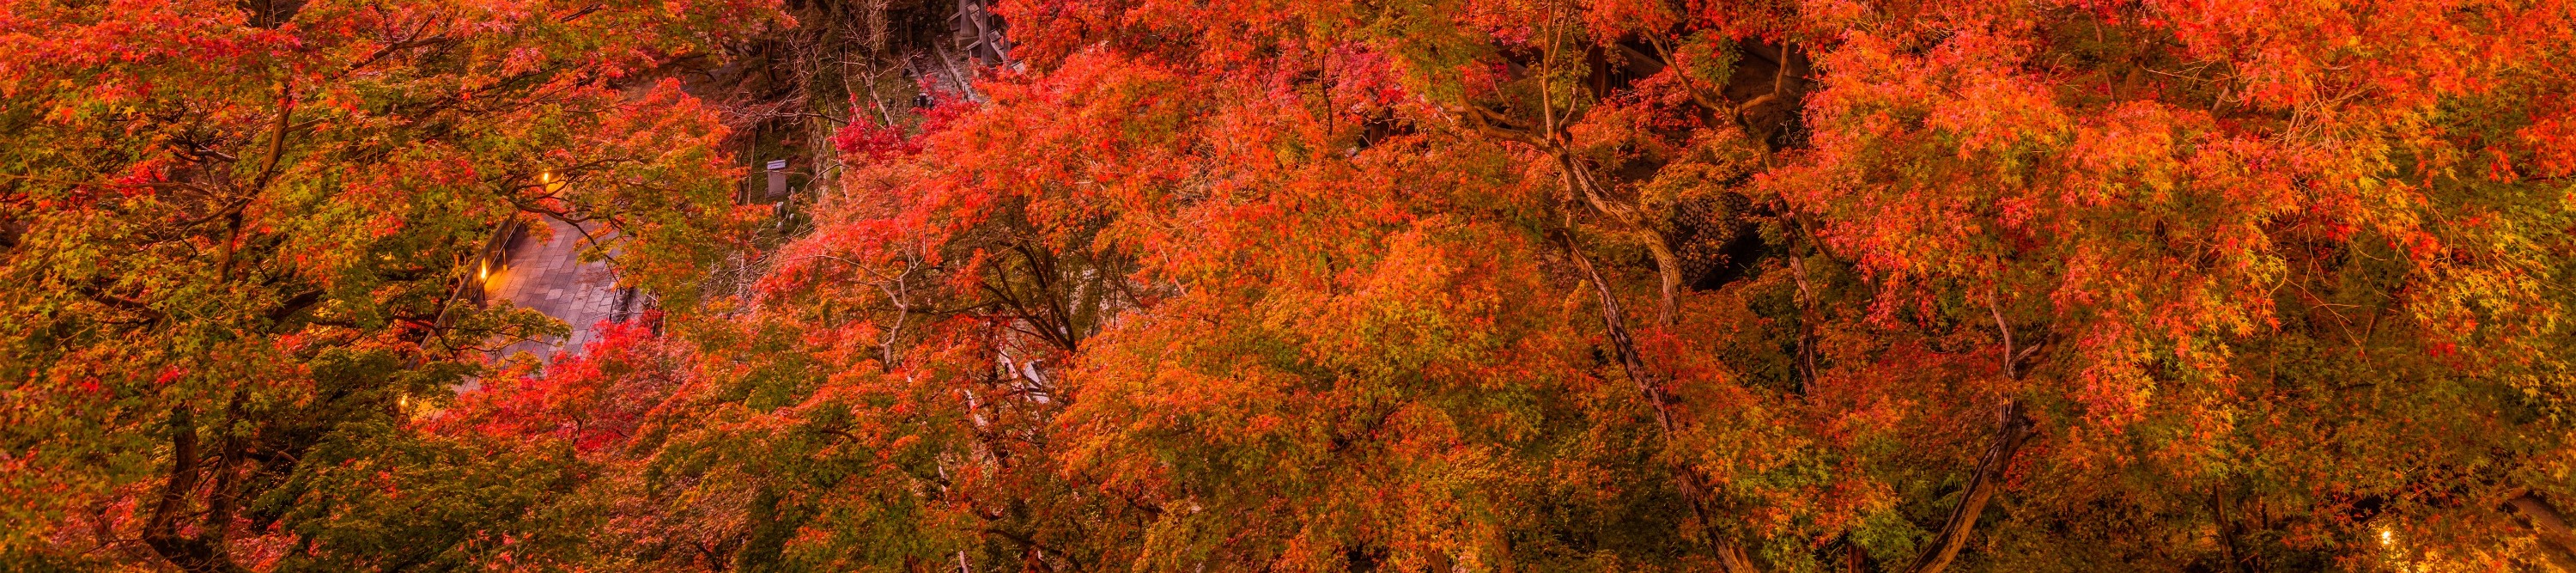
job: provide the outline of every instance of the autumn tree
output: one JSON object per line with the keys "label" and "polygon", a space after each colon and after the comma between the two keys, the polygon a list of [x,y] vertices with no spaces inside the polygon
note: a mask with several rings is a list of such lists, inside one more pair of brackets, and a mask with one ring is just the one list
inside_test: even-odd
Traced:
{"label": "autumn tree", "polygon": [[688,490],[733,491],[761,564],[818,568],[1108,569],[2255,570],[2532,567],[2566,562],[2563,404],[2569,294],[2568,6],[2553,2],[2334,6],[2235,4],[1436,2],[1161,3],[1033,1],[1004,4],[1021,72],[975,86],[989,101],[952,103],[918,120],[854,119],[838,142],[852,170],[820,204],[818,230],[772,254],[772,276],[750,315],[710,330],[705,392],[681,400],[652,456],[696,464]]}
{"label": "autumn tree", "polygon": [[546,516],[549,498],[579,480],[581,468],[548,451],[420,432],[406,417],[447,402],[495,344],[560,331],[561,324],[529,311],[479,301],[490,248],[514,222],[575,221],[621,240],[591,245],[596,256],[614,252],[632,280],[685,307],[697,264],[719,254],[741,219],[730,202],[734,173],[717,149],[725,129],[670,76],[676,63],[722,58],[728,36],[769,21],[766,3],[474,2],[33,2],[0,4],[0,210],[0,400],[0,509],[7,517],[0,559],[32,566],[84,568],[164,562],[186,571],[402,569],[524,565],[579,552],[581,533]]}
{"label": "autumn tree", "polygon": [[[2576,570],[2576,533],[2567,528],[2571,332],[2561,316],[2576,300],[2576,99],[2576,12],[2558,0],[2377,3],[1400,1],[1168,2],[1016,0],[996,6],[1008,43],[955,7],[978,51],[901,42],[783,57],[801,95],[755,112],[836,124],[837,175],[796,200],[812,220],[723,253],[759,275],[750,289],[710,294],[704,309],[622,326],[578,357],[487,372],[482,387],[444,403],[454,349],[533,324],[480,312],[391,327],[463,271],[411,282],[233,269],[233,254],[280,270],[369,258],[299,247],[321,234],[208,219],[87,215],[190,230],[173,246],[67,248],[51,237],[119,237],[58,219],[228,185],[244,152],[87,172],[25,171],[11,198],[93,201],[12,215],[12,270],[46,282],[9,300],[33,329],[9,348],[35,400],[13,400],[12,468],[91,459],[88,472],[11,481],[103,503],[22,502],[55,527],[12,539],[59,539],[100,522],[182,558],[228,530],[153,525],[150,493],[201,523],[235,523],[296,563],[395,568],[361,550],[463,563],[631,570],[1132,571],[2037,571]],[[687,262],[717,255],[712,241],[654,242],[653,229],[691,238],[712,214],[642,186],[713,179],[712,143],[653,145],[635,135],[700,134],[684,98],[622,84],[707,21],[638,8],[628,35],[551,75],[597,104],[503,109],[574,121],[405,122],[371,142],[474,165],[470,173],[568,173],[567,153],[633,158],[556,204],[523,182],[391,194],[513,211],[629,217],[658,288],[689,301]],[[430,126],[548,127],[545,145],[442,148]],[[333,420],[349,440],[262,462],[287,421]],[[824,39],[922,10],[816,3]],[[424,219],[351,245],[438,231],[459,254],[482,228],[469,217]],[[218,518],[228,488],[265,492],[307,512]],[[25,253],[67,253],[164,270],[66,276],[77,264],[19,265]],[[360,286],[260,323],[312,275]],[[28,126],[105,125],[122,107],[12,115]],[[164,464],[184,438],[232,447],[206,470]],[[236,120],[257,127],[283,105],[235,82]],[[183,149],[88,128],[100,143],[16,151]],[[408,397],[449,407],[406,425],[385,406]],[[11,93],[100,95],[59,82],[25,80]],[[304,221],[342,211],[276,208],[248,221]],[[330,391],[399,371],[404,390]],[[250,485],[166,487],[192,470]],[[337,403],[375,409],[336,419],[302,410]],[[544,26],[584,26],[607,13],[563,12]],[[874,90],[900,68],[919,92]],[[409,99],[418,87],[354,92]]]}

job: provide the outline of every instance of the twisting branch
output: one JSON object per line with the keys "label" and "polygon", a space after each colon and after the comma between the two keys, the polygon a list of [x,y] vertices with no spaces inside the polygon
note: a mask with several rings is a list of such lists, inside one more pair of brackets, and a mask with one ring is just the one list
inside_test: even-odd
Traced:
{"label": "twisting branch", "polygon": [[1668,435],[1677,428],[1670,412],[1669,400],[1663,392],[1661,376],[1646,367],[1632,337],[1625,326],[1623,313],[1614,293],[1597,269],[1570,236],[1561,233],[1560,237],[1572,259],[1586,274],[1600,301],[1602,317],[1617,356],[1628,376],[1654,408],[1659,426]]}
{"label": "twisting branch", "polygon": [[[2000,407],[1997,434],[1961,495],[1961,500],[1954,506],[1930,544],[1903,570],[1909,573],[1939,573],[1951,564],[1971,534],[1985,506],[1993,497],[2002,474],[2012,462],[2019,449],[2035,431],[2019,400],[2008,400]],[[1986,302],[2002,338],[2001,360],[2003,372],[2008,380],[2018,380],[2021,374],[2017,364],[2028,352],[2017,350],[2011,326],[2002,313],[1997,298],[2000,285],[1986,292]]]}
{"label": "twisting branch", "polygon": [[279,109],[272,128],[264,159],[256,177],[249,187],[251,195],[256,195],[266,188],[276,175],[284,150],[284,141],[293,125],[292,118],[296,100],[293,94],[293,78],[291,74],[280,81]]}
{"label": "twisting branch", "polygon": [[2032,423],[2024,414],[2020,402],[2014,399],[2003,404],[1999,411],[1999,428],[1995,440],[1981,460],[1976,472],[1930,545],[1922,551],[1904,571],[1908,573],[1939,573],[1952,563],[1972,532],[1981,513],[1994,494],[2003,472],[2012,462],[2018,450],[2033,432]]}
{"label": "twisting branch", "polygon": [[[1634,340],[1625,326],[1623,313],[1614,292],[1570,234],[1560,231],[1558,235],[1570,257],[1584,272],[1599,299],[1602,317],[1614,351],[1628,377],[1652,407],[1663,436],[1668,443],[1676,432],[1677,425],[1672,414],[1671,400],[1664,390],[1665,381],[1661,375],[1646,366]],[[1683,464],[1668,462],[1668,466],[1695,519],[1704,526],[1712,522],[1706,490],[1695,472]],[[1715,550],[1725,573],[1759,573],[1741,545],[1731,540],[1715,540]]]}
{"label": "twisting branch", "polygon": [[[196,535],[183,535],[177,527],[181,514],[188,512],[188,499],[198,491],[202,478],[207,471],[198,446],[198,430],[190,410],[185,407],[173,408],[168,422],[171,439],[173,464],[164,487],[145,525],[142,539],[154,552],[182,570],[191,573],[229,573],[247,571],[230,559],[223,545],[223,526],[218,524]],[[216,467],[211,470],[220,476],[214,494],[221,505],[228,480],[222,477],[229,469],[230,456],[228,451],[216,458]],[[209,507],[209,515],[229,522],[229,509],[222,507]]]}
{"label": "twisting branch", "polygon": [[1627,232],[1646,245],[1657,266],[1660,290],[1657,326],[1671,327],[1676,319],[1681,276],[1680,259],[1664,236],[1650,225],[1634,206],[1620,203],[1608,198],[1603,186],[1587,166],[1551,133],[1546,150],[1555,156],[1560,167],[1560,179],[1570,192],[1579,195],[1596,211],[1622,224]]}
{"label": "twisting branch", "polygon": [[895,372],[897,368],[895,345],[913,308],[907,296],[910,292],[907,278],[914,272],[916,264],[907,256],[904,269],[889,280],[875,270],[863,265],[858,267],[880,277],[879,288],[896,307],[897,315],[893,324],[882,336],[880,344],[882,370],[889,373]]}
{"label": "twisting branch", "polygon": [[1569,194],[1579,196],[1595,211],[1614,220],[1648,247],[1656,263],[1661,286],[1657,325],[1670,328],[1676,319],[1678,294],[1681,280],[1680,261],[1667,239],[1651,225],[1637,207],[1609,198],[1607,190],[1590,168],[1574,151],[1564,134],[1577,120],[1571,103],[1561,114],[1555,100],[1554,77],[1559,45],[1556,6],[1552,4],[1542,47],[1542,63],[1538,73],[1542,122],[1537,137],[1519,140],[1548,154],[1558,163],[1561,183]]}
{"label": "twisting branch", "polygon": [[[1541,123],[1534,134],[1503,133],[1508,139],[1522,142],[1550,155],[1559,165],[1560,181],[1568,194],[1581,199],[1597,213],[1609,217],[1648,246],[1656,262],[1660,282],[1657,326],[1669,329],[1676,320],[1680,270],[1679,260],[1665,237],[1650,224],[1636,206],[1613,199],[1587,164],[1575,153],[1565,134],[1577,117],[1571,101],[1565,110],[1558,110],[1553,81],[1559,57],[1560,7],[1552,3],[1545,26],[1539,75]],[[1570,222],[1557,234],[1570,258],[1583,270],[1598,297],[1606,330],[1624,371],[1653,409],[1663,436],[1668,444],[1678,430],[1663,376],[1647,367],[1627,326],[1615,293],[1570,233]],[[1666,462],[1695,519],[1704,528],[1713,523],[1707,491],[1700,477],[1686,464]],[[1713,549],[1725,573],[1759,573],[1741,544],[1712,534]],[[1489,131],[1497,118],[1471,115],[1473,126]]]}

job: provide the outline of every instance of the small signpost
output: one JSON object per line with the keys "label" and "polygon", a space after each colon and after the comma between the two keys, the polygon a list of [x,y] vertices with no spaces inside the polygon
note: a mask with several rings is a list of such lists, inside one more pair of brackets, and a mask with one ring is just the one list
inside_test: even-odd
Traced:
{"label": "small signpost", "polygon": [[769,160],[766,165],[767,177],[767,192],[765,198],[772,201],[784,198],[787,194],[787,160]]}

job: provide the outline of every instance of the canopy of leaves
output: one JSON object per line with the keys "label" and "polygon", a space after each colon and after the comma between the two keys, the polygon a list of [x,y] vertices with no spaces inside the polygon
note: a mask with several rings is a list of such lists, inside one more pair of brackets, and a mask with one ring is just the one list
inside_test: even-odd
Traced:
{"label": "canopy of leaves", "polygon": [[521,547],[579,539],[579,534],[534,517],[578,472],[549,454],[424,433],[404,421],[412,410],[435,407],[480,366],[480,347],[562,328],[532,311],[476,304],[490,244],[544,217],[583,222],[633,238],[617,247],[639,282],[686,299],[689,270],[716,255],[743,218],[730,207],[731,178],[716,117],[657,67],[709,53],[731,29],[762,25],[772,8],[756,2],[368,2],[36,1],[0,3],[0,282],[0,477],[0,560],[64,568],[164,561],[189,571],[450,568],[506,558]]}
{"label": "canopy of leaves", "polygon": [[[833,145],[840,168],[801,204],[812,224],[759,245],[717,244],[722,163],[687,97],[618,82],[752,9],[644,5],[592,45],[485,121],[409,119],[289,147],[281,168],[262,167],[267,133],[316,134],[318,79],[189,84],[232,113],[226,157],[186,150],[190,136],[109,102],[164,101],[10,68],[11,173],[9,337],[11,499],[37,524],[11,547],[65,561],[92,523],[172,555],[186,539],[277,567],[463,566],[780,571],[2041,571],[2576,570],[2576,536],[2554,504],[2570,499],[2576,330],[2576,6],[2559,0],[2335,3],[1476,0],[1185,2],[1010,0],[1008,54],[974,84],[924,85],[931,104],[899,116],[854,90]],[[575,359],[483,371],[482,387],[444,401],[453,348],[532,327],[488,310],[405,328],[451,282],[381,279],[380,260],[456,273],[412,253],[465,253],[489,218],[575,209],[628,223],[673,312],[620,327]],[[277,469],[229,460],[278,513],[199,511],[193,535],[154,529],[190,449],[169,428],[232,445],[325,419],[338,428]],[[63,22],[127,22],[49,4],[0,15],[31,46],[68,37]],[[688,273],[727,250],[762,269],[752,290],[695,296]],[[414,154],[476,176],[383,192],[341,173],[400,174]],[[529,172],[596,164],[599,197],[535,198]],[[433,217],[384,212],[424,197],[487,209]],[[371,246],[426,233],[447,241],[385,260]],[[423,81],[352,92],[405,101],[441,93]],[[380,412],[403,395],[443,407],[412,422]],[[372,415],[249,414],[367,403]],[[88,74],[158,71],[144,58],[96,63]],[[328,303],[284,304],[309,283]]]}

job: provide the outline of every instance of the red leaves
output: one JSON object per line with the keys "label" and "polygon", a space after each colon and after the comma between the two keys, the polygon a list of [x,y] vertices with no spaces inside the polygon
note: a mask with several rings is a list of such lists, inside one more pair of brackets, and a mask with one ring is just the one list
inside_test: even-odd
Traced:
{"label": "red leaves", "polygon": [[424,423],[429,427],[448,432],[472,432],[516,439],[558,440],[584,453],[618,448],[634,437],[650,412],[660,407],[691,375],[683,355],[656,331],[659,313],[650,313],[625,322],[602,322],[597,329],[600,339],[541,369],[507,371],[481,381],[479,389],[462,393],[457,406]]}
{"label": "red leaves", "polygon": [[906,136],[900,128],[875,124],[862,119],[845,126],[831,139],[834,149],[847,157],[873,162],[896,158],[904,158],[921,152],[918,142]]}
{"label": "red leaves", "polygon": [[[2519,140],[2518,150],[2528,150],[2530,176],[2542,178],[2565,178],[2576,174],[2576,98],[2562,94],[2542,97],[2530,125],[2517,129],[2515,135]],[[2497,162],[2502,165],[2506,160],[2503,149],[2497,149]]]}

